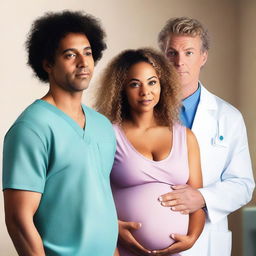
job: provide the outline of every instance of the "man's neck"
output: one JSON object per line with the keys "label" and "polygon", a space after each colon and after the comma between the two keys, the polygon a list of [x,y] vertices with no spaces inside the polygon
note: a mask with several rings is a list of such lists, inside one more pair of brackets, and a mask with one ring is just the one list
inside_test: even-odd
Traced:
{"label": "man's neck", "polygon": [[52,90],[51,87],[48,92],[42,99],[58,108],[74,120],[83,128],[85,125],[85,119],[83,111],[81,104],[82,92],[71,93],[61,90]]}
{"label": "man's neck", "polygon": [[189,85],[182,87],[182,98],[183,100],[187,98],[193,94],[194,93],[195,93],[198,88],[199,84],[199,81],[198,81],[192,85]]}

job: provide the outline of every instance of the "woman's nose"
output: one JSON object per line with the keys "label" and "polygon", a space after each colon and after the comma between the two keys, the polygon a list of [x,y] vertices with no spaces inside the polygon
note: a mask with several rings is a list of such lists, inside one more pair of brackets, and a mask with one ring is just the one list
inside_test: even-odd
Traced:
{"label": "woman's nose", "polygon": [[147,87],[149,86],[142,85],[140,91],[140,95],[143,96],[148,95],[150,92],[149,88]]}

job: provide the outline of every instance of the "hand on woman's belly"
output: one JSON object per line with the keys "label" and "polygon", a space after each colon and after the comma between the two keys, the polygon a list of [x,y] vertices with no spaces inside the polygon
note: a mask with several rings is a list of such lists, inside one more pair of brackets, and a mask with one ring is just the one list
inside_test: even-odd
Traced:
{"label": "hand on woman's belly", "polygon": [[158,200],[159,196],[171,191],[170,185],[162,183],[148,183],[141,185],[127,188],[115,189],[113,191],[119,219],[123,221],[141,222],[142,226],[139,230],[134,231],[133,234],[137,241],[146,248],[151,250],[156,249],[162,249],[171,245],[175,241],[169,237],[172,233],[177,234],[187,234],[189,215],[183,215],[178,212],[174,212],[168,207],[163,207]]}

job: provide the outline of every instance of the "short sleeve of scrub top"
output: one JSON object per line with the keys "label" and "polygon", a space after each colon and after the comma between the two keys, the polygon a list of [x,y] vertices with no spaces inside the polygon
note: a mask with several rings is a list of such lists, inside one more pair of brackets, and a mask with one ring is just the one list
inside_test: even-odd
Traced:
{"label": "short sleeve of scrub top", "polygon": [[3,164],[3,189],[8,188],[12,188],[16,189],[32,191],[36,192],[43,193],[45,184],[46,177],[47,161],[47,153],[45,148],[39,136],[24,122],[19,122],[12,126],[6,136],[4,141]]}

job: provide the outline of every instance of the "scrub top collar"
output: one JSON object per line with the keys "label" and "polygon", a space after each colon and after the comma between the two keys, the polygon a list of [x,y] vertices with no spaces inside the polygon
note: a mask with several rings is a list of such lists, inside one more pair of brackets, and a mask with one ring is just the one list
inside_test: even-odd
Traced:
{"label": "scrub top collar", "polygon": [[85,105],[81,104],[83,111],[84,112],[86,121],[85,122],[85,127],[83,128],[79,126],[79,124],[64,112],[55,106],[43,100],[39,99],[35,101],[37,102],[36,103],[40,104],[45,107],[49,110],[53,112],[57,115],[63,118],[69,125],[73,127],[73,128],[78,134],[80,136],[85,139],[85,135],[87,134],[88,128],[88,123],[89,125],[88,118],[89,114],[87,110]]}

